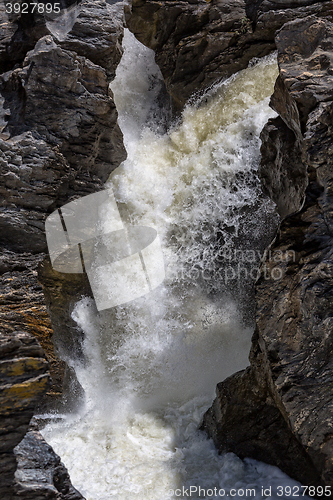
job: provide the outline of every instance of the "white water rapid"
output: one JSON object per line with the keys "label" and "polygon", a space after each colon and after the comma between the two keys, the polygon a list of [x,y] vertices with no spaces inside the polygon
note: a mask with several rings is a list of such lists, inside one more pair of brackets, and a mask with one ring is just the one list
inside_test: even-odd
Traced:
{"label": "white water rapid", "polygon": [[[261,194],[256,173],[259,157],[259,133],[269,117],[275,116],[267,104],[278,72],[274,55],[255,62],[247,69],[218,85],[185,109],[181,121],[166,133],[163,127],[162,86],[152,53],[126,32],[124,40],[125,52],[112,86],[128,157],[110,178],[123,221],[129,224],[154,227],[159,234],[165,259],[166,279],[154,292],[126,304],[98,313],[91,299],[83,298],[76,306],[72,316],[85,334],[84,346],[85,363],[73,362],[78,379],[85,391],[86,403],[78,412],[50,422],[42,432],[68,468],[73,483],[88,500],[166,500],[178,498],[222,498],[221,492],[236,498],[247,497],[246,489],[256,489],[256,498],[285,498],[276,494],[277,485],[297,485],[277,468],[248,459],[243,461],[232,454],[218,455],[211,441],[198,430],[203,414],[213,401],[216,383],[247,365],[253,324],[253,305],[250,298],[260,254],[268,241],[276,219],[272,206]],[[271,487],[272,495],[262,493],[262,488]]]}

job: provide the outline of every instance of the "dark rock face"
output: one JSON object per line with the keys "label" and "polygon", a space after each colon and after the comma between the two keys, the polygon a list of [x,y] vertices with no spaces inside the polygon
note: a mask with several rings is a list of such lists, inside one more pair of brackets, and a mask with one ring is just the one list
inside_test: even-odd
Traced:
{"label": "dark rock face", "polygon": [[66,35],[61,37],[62,41],[61,45],[63,49],[75,52],[78,55],[86,58],[106,71],[108,80],[112,80],[115,76],[115,71],[120,61],[122,54],[122,49],[121,45],[123,30],[123,2],[119,2],[111,8],[104,0],[95,0],[94,2],[90,1],[83,1],[80,5],[79,13],[72,28]]}
{"label": "dark rock face", "polygon": [[[62,392],[64,380],[68,379],[74,392],[80,392],[68,366],[57,357],[63,346],[54,348],[52,341],[58,338],[53,332],[41,286],[37,281],[38,265],[44,270],[41,274],[46,275],[47,260],[42,264],[47,249],[44,226],[46,217],[55,209],[72,200],[100,190],[111,172],[126,156],[121,132],[117,124],[117,115],[109,84],[122,55],[121,43],[123,34],[123,4],[111,5],[103,0],[83,0],[79,2],[60,0],[61,7],[67,9],[56,19],[50,19],[37,13],[6,15],[4,2],[0,7],[0,285],[0,343],[13,336],[14,347],[20,342],[32,343],[31,352],[26,358],[40,357],[45,374],[38,377],[31,374],[38,360],[20,365],[22,376],[40,381],[33,393],[21,396],[15,392],[16,382],[14,378],[3,386],[4,397],[14,391],[18,398],[1,406],[8,413],[1,413],[1,449],[0,496],[6,500],[14,498],[49,499],[78,499],[83,497],[72,488],[65,469],[40,436],[31,432],[15,453],[19,462],[18,481],[14,492],[13,476],[17,465],[12,449],[23,439],[35,408],[52,403]],[[62,315],[56,326],[66,331],[69,315],[69,305],[62,310],[57,302],[60,280],[69,297],[73,283],[72,275],[53,276],[49,268],[56,294],[46,293],[52,318],[61,310]],[[47,393],[49,376],[48,364],[41,348],[30,334],[35,335],[40,341],[50,362],[53,384]],[[16,355],[12,349],[4,362],[13,364]],[[33,450],[35,454],[30,465],[26,460]],[[77,350],[80,342],[75,338]]]}
{"label": "dark rock face", "polygon": [[[33,49],[38,40],[49,33],[44,15],[37,12],[32,13],[32,7],[28,4],[28,13],[16,13],[14,11],[7,13],[6,2],[2,2],[0,6],[0,74],[10,70],[22,63],[27,52]],[[58,3],[63,13],[65,12],[65,17],[69,17],[67,9],[72,10],[83,0],[60,0],[56,2],[53,0],[49,3]],[[60,24],[63,24],[64,13],[59,18],[61,18]],[[17,0],[15,3],[22,4],[25,0]]]}
{"label": "dark rock face", "polygon": [[52,380],[52,384],[42,401],[39,405],[50,404],[59,397],[62,391],[63,380],[68,369],[63,361],[56,356],[53,343],[53,332],[49,315],[46,309],[42,288],[37,282],[37,270],[39,263],[43,260],[43,255],[19,254],[3,250],[0,259],[0,333],[13,334],[17,331],[23,331],[36,337],[42,347],[47,354]]}
{"label": "dark rock face", "polygon": [[[21,64],[0,76],[1,131],[0,136],[0,197],[0,242],[3,252],[0,262],[1,279],[6,291],[2,298],[3,314],[2,319],[5,330],[20,325],[28,303],[40,312],[34,314],[37,324],[43,322],[46,316],[41,289],[37,283],[37,268],[43,252],[47,251],[44,227],[45,217],[58,207],[73,199],[100,190],[112,170],[125,158],[122,135],[116,121],[117,113],[108,86],[122,55],[121,42],[123,30],[122,5],[111,6],[104,1],[83,0],[76,8],[75,15],[70,23],[49,22],[41,16],[35,15],[30,20],[30,29],[37,25],[44,28],[31,38],[32,50],[22,56]],[[27,39],[27,34],[20,16],[9,17],[2,9],[2,13],[4,50],[0,54],[0,62],[11,58],[10,45],[7,35],[22,28],[21,38]],[[39,292],[26,297],[26,284]],[[62,275],[62,281],[73,282],[72,276]],[[14,320],[12,300],[15,294],[15,318]],[[8,283],[13,284],[11,294]],[[26,50],[31,48],[26,42]],[[49,323],[47,328],[52,331]]]}
{"label": "dark rock face", "polygon": [[308,178],[306,168],[306,163],[302,161],[301,143],[296,138],[294,133],[285,123],[280,117],[275,118],[268,121],[261,134],[262,145],[261,150],[262,159],[259,172],[264,192],[277,204],[278,212],[282,218],[294,212],[298,211],[304,202],[305,190],[308,184]]}
{"label": "dark rock face", "polygon": [[240,458],[252,457],[264,462],[276,465],[293,477],[297,477],[303,484],[320,484],[320,475],[314,467],[310,458],[293,434],[266,387],[259,387],[253,369],[248,368],[226,379],[217,386],[217,397],[212,406],[205,415],[202,430],[206,430],[220,452],[235,452]]}
{"label": "dark rock face", "polygon": [[[54,383],[48,400],[61,391],[62,381],[65,377],[77,392],[79,389],[70,375],[71,371],[55,355],[51,339],[57,341],[57,333],[62,329],[62,343],[68,340],[67,328],[74,328],[68,310],[76,298],[71,297],[64,309],[52,299],[47,303],[53,319],[59,314],[54,334],[46,311],[41,287],[37,283],[37,268],[47,250],[44,227],[45,219],[50,212],[74,198],[99,191],[111,172],[125,157],[121,133],[116,121],[117,113],[108,86],[122,55],[121,42],[123,30],[122,5],[111,6],[104,1],[84,0],[70,23],[47,22],[40,15],[30,20],[30,26],[43,26],[25,47],[32,50],[22,56],[22,63],[16,68],[0,76],[1,131],[0,138],[0,245],[4,251],[0,262],[1,282],[3,288],[1,321],[6,332],[21,326],[38,337],[49,356]],[[3,24],[6,28],[24,23],[17,15],[11,24],[3,11]],[[72,286],[74,276],[58,274],[58,278]],[[1,57],[11,57],[8,43],[4,41],[7,50]],[[28,35],[25,30],[20,36],[26,39]],[[51,295],[46,291],[47,299]],[[85,290],[81,287],[81,295]]]}
{"label": "dark rock face", "polygon": [[[192,94],[245,67],[251,58],[265,55],[274,48],[274,34],[286,21],[302,18],[286,25],[277,36],[280,72],[271,104],[281,117],[270,121],[263,132],[261,176],[266,191],[277,204],[284,221],[263,268],[263,274],[257,285],[257,325],[250,357],[251,367],[219,384],[217,398],[205,417],[203,426],[212,437],[220,450],[234,451],[241,456],[251,456],[278,466],[305,484],[333,484],[332,397],[332,267],[331,160],[333,111],[332,48],[332,23],[319,19],[333,14],[333,2],[268,0],[258,1],[235,0],[232,4],[226,0],[166,2],[134,0],[132,10],[127,6],[127,24],[141,42],[154,49],[169,91],[180,108]],[[101,189],[109,174],[125,157],[115,107],[108,86],[121,56],[122,5],[112,6],[101,0],[83,0],[78,11],[69,15],[71,22],[48,22],[41,16],[15,16],[9,20],[0,6],[0,164],[1,172],[0,243],[4,251],[0,261],[2,296],[0,350],[1,444],[1,498],[64,499],[83,498],[71,485],[67,473],[59,459],[36,431],[30,431],[18,447],[13,451],[26,432],[32,415],[49,384],[48,365],[40,345],[26,331],[38,332],[47,345],[52,334],[37,278],[37,264],[61,353],[81,351],[75,326],[70,319],[71,308],[81,294],[91,294],[85,276],[62,275],[53,271],[47,259],[42,261],[46,250],[44,222],[47,215],[66,202]],[[276,266],[281,274],[277,280],[272,270]],[[281,253],[288,258],[274,260]],[[14,480],[17,461],[19,466]]]}
{"label": "dark rock face", "polygon": [[[38,39],[47,34],[47,30],[45,26],[45,21],[42,15],[28,13],[24,14],[6,13],[6,2],[2,2],[0,8],[0,72],[3,73],[12,69],[17,65],[22,63],[27,51],[32,50]],[[20,5],[23,0],[19,0]]]}
{"label": "dark rock face", "polygon": [[46,391],[50,382],[50,378],[48,370],[48,364],[44,352],[35,338],[26,333],[20,331],[8,334],[2,332],[0,339],[0,430],[1,437],[0,442],[0,455],[1,471],[0,494],[4,500],[11,499],[15,482],[14,475],[16,468],[16,459],[13,451],[16,445],[21,441],[27,430],[36,406],[42,396]]}
{"label": "dark rock face", "polygon": [[[270,255],[263,264],[263,273],[257,284],[257,327],[254,335],[250,357],[251,367],[242,374],[235,375],[218,386],[218,398],[204,418],[204,426],[220,448],[258,458],[263,457],[261,448],[262,436],[266,438],[266,462],[275,464],[304,483],[333,485],[333,411],[332,390],[333,356],[332,317],[333,313],[332,216],[333,80],[331,65],[333,61],[333,26],[331,22],[310,17],[288,23],[276,36],[280,72],[271,104],[281,117],[268,123],[263,132],[262,160],[261,169],[266,189],[277,203],[283,215],[288,215],[282,223],[279,233],[270,250]],[[281,463],[274,453],[273,445],[277,449],[285,444],[284,429],[290,435],[292,446]],[[279,432],[270,429],[270,411],[274,411],[282,423]],[[248,447],[246,432],[237,437],[235,429],[250,427],[253,438]],[[234,403],[243,409],[235,419]],[[304,464],[304,472],[295,469],[296,462]],[[287,151],[292,151],[298,161],[293,162]],[[279,267],[279,272],[272,273],[273,267]],[[230,394],[234,387],[237,394]]]}
{"label": "dark rock face", "polygon": [[76,303],[83,297],[93,297],[88,278],[86,274],[66,274],[55,271],[52,266],[49,258],[47,256],[39,266],[38,275],[39,281],[43,287],[45,300],[49,307],[53,330],[54,340],[61,358],[75,357],[79,358],[82,356],[81,347],[82,338],[79,333],[77,325],[71,317],[72,312]]}
{"label": "dark rock face", "polygon": [[168,90],[177,105],[181,108],[192,94],[204,89],[219,79],[227,77],[235,72],[245,68],[253,57],[261,57],[275,49],[274,34],[285,23],[297,18],[303,18],[311,14],[324,17],[332,14],[333,10],[332,2],[319,2],[308,0],[294,2],[290,1],[271,1],[267,0],[254,2],[249,0],[213,0],[208,3],[204,0],[196,2],[186,1],[174,1],[132,0],[132,7],[125,7],[127,26],[143,44],[154,50],[156,54],[156,61],[162,72]]}
{"label": "dark rock face", "polygon": [[[82,196],[100,189],[113,169],[125,158],[121,132],[116,122],[117,114],[108,86],[111,72],[110,66],[116,67],[121,57],[120,43],[122,34],[122,27],[119,18],[118,5],[111,25],[112,7],[104,2],[82,1],[81,11],[67,38],[59,43],[49,34],[39,40],[32,51],[27,54],[22,66],[0,76],[0,88],[3,112],[5,118],[0,139],[1,171],[0,192],[3,199],[0,209],[0,244],[15,251],[36,253],[47,250],[44,231],[45,215],[66,202],[73,196]],[[96,38],[92,49],[82,25],[86,26],[90,11],[93,20],[100,15],[100,22],[107,26],[103,50],[104,57],[108,57],[108,71],[89,59],[72,51],[76,48],[82,53],[85,48],[99,62],[103,62],[96,55]],[[69,46],[72,50],[65,50],[61,46]]]}

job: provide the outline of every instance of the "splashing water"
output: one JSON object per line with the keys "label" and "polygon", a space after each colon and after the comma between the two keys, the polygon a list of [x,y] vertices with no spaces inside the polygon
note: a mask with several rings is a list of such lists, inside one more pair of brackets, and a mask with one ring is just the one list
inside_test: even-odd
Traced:
{"label": "splashing water", "polygon": [[[259,157],[259,133],[269,117],[275,115],[267,105],[277,73],[275,56],[267,57],[213,88],[183,112],[182,122],[163,135],[160,130],[162,89],[161,78],[151,52],[139,44],[127,30],[124,39],[125,52],[112,87],[129,158],[110,177],[123,221],[128,224],[152,226],[158,230],[165,258],[166,280],[154,292],[125,305],[98,313],[91,299],[83,299],[74,307],[73,318],[85,333],[84,348],[86,362],[75,366],[78,379],[85,390],[86,403],[79,413],[65,416],[61,422],[48,424],[42,433],[68,467],[73,483],[88,500],[129,499],[167,500],[177,498],[205,498],[221,498],[221,491],[230,496],[232,488],[236,489],[235,499],[246,495],[240,488],[256,489],[256,498],[268,497],[261,490],[272,485],[272,498],[276,498],[276,485],[297,485],[276,468],[249,459],[242,461],[232,454],[218,455],[211,441],[197,430],[204,412],[211,404],[216,383],[246,366],[253,326],[253,312],[247,296],[253,284],[249,270],[257,265],[276,223],[273,207],[261,194],[256,173]],[[254,261],[242,261],[243,267],[224,257],[236,248],[245,254],[251,250],[256,257]]]}

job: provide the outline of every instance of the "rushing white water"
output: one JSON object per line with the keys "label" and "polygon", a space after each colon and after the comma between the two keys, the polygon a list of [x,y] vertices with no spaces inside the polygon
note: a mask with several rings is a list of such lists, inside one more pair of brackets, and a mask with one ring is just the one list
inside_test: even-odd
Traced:
{"label": "rushing white water", "polygon": [[[245,305],[244,295],[250,291],[254,279],[248,273],[258,264],[258,255],[264,248],[273,224],[272,206],[261,195],[255,172],[259,156],[259,133],[269,117],[274,115],[268,105],[277,71],[275,57],[268,57],[217,86],[184,111],[181,123],[163,135],[157,121],[161,120],[161,108],[155,104],[162,94],[159,73],[153,61],[153,55],[126,32],[124,42],[125,52],[112,87],[129,157],[111,178],[122,219],[128,223],[156,227],[162,242],[166,268],[166,280],[155,291],[133,302],[98,313],[91,299],[82,299],[76,306],[72,316],[85,333],[84,348],[86,362],[75,366],[77,376],[85,391],[86,403],[79,413],[65,416],[61,422],[48,424],[42,433],[68,467],[73,483],[88,500],[133,499],[164,500],[187,497],[192,485],[191,498],[221,498],[218,489],[239,499],[247,494],[238,490],[234,496],[231,489],[256,488],[256,498],[276,497],[277,485],[297,485],[276,468],[250,460],[242,461],[232,454],[218,455],[211,441],[197,430],[204,412],[212,402],[216,383],[247,365],[252,329],[251,304]],[[242,252],[241,266],[232,257],[235,247]],[[272,495],[261,491],[270,486]],[[252,260],[243,256],[256,255]]]}

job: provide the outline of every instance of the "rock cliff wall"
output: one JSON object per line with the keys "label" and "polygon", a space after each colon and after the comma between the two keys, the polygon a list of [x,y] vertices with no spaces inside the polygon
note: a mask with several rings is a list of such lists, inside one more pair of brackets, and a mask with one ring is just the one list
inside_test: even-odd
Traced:
{"label": "rock cliff wall", "polygon": [[241,456],[250,456],[277,465],[304,484],[316,484],[333,485],[333,392],[332,316],[333,312],[332,217],[333,79],[333,22],[310,17],[289,22],[277,33],[276,40],[278,51],[279,75],[270,104],[281,115],[267,124],[262,133],[262,149],[261,172],[264,188],[276,203],[284,220],[262,268],[262,274],[256,286],[257,318],[250,357],[251,367],[218,385],[216,401],[205,416],[203,425],[220,450],[234,451]]}
{"label": "rock cliff wall", "polygon": [[28,429],[29,423],[37,403],[46,390],[49,384],[48,364],[43,351],[34,337],[25,333],[16,332],[12,334],[1,334],[0,339],[0,403],[0,430],[1,434],[0,445],[1,478],[0,487],[1,498],[11,498],[14,486],[14,475],[16,468],[16,460],[13,449],[21,441]]}
{"label": "rock cliff wall", "polygon": [[[32,333],[39,333],[46,343],[51,330],[37,278],[37,268],[47,250],[44,227],[45,217],[58,207],[71,200],[101,189],[109,174],[125,157],[121,133],[117,123],[117,112],[108,86],[122,55],[121,42],[123,30],[122,5],[111,6],[104,1],[86,1],[81,2],[72,23],[48,22],[40,16],[23,15],[11,18],[2,10],[2,63],[5,68],[11,60],[14,67],[0,76],[0,85],[2,117],[0,140],[1,171],[0,188],[0,244],[3,252],[0,261],[1,283],[3,291],[1,317],[4,329],[20,327]],[[21,59],[13,60],[12,45],[23,38]],[[62,323],[54,320],[56,335],[61,332]],[[50,300],[51,318],[56,317]],[[73,285],[72,275],[66,280]],[[43,265],[43,277],[48,264]]]}
{"label": "rock cliff wall", "polygon": [[[2,498],[65,499],[83,498],[71,486],[66,472],[59,459],[33,429],[16,450],[16,460],[13,450],[26,433],[35,408],[43,404],[49,404],[61,394],[64,378],[72,381],[70,369],[57,355],[66,349],[80,351],[75,329],[75,339],[70,337],[72,327],[70,309],[75,293],[85,293],[84,278],[73,280],[73,275],[54,276],[45,254],[47,250],[44,225],[47,215],[57,208],[72,200],[100,190],[111,172],[126,156],[121,132],[117,124],[117,113],[109,87],[122,54],[121,42],[123,34],[123,4],[111,5],[104,0],[83,0],[78,3],[71,0],[61,0],[62,14],[55,20],[40,14],[6,14],[4,2],[0,6],[0,282],[0,342],[16,346],[21,342],[29,344],[30,354],[19,356],[15,350],[7,350],[2,366],[10,365],[14,375],[20,371],[24,385],[31,379],[40,381],[35,395],[16,393],[16,386],[22,382],[14,377],[4,380],[1,392],[4,396],[14,390],[16,399],[3,406],[4,414],[1,425],[1,460],[0,483],[5,485]],[[38,337],[51,365],[52,386],[45,382],[49,379],[46,357],[31,335]],[[51,291],[46,292],[47,305],[38,279],[38,266]],[[59,304],[60,276],[65,290],[69,288],[69,299],[65,292]],[[19,464],[15,489],[13,478],[17,460]],[[29,451],[34,449],[35,456],[28,459]],[[53,342],[60,339],[61,343],[54,349]],[[44,368],[43,376],[36,373]],[[53,329],[48,312],[54,321]]]}
{"label": "rock cliff wall", "polygon": [[50,384],[49,365],[44,352],[36,339],[31,335],[24,332],[17,331],[10,333],[1,332],[0,339],[0,463],[1,467],[0,478],[0,495],[3,500],[15,500],[19,498],[26,500],[79,500],[84,498],[72,486],[66,469],[59,458],[45,442],[37,430],[31,430],[27,433],[31,419],[39,402]]}
{"label": "rock cliff wall", "polygon": [[132,0],[132,6],[125,9],[127,26],[142,43],[155,51],[156,61],[160,68],[168,90],[178,107],[182,108],[186,102],[193,94],[205,89],[219,79],[224,78],[246,67],[252,58],[266,55],[275,48],[274,34],[283,24],[293,19],[305,17],[312,14],[318,17],[329,15],[333,9],[331,1],[322,2],[307,0],[290,1],[286,0],[260,0],[256,1],[248,0],[177,1],[171,0],[159,2],[151,0]]}

